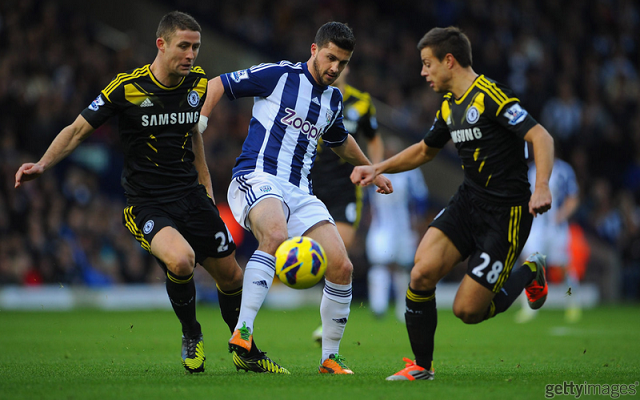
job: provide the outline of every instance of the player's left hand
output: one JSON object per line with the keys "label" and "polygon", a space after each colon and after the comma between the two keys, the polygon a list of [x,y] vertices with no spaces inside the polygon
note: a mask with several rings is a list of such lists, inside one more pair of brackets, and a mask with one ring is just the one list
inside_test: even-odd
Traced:
{"label": "player's left hand", "polygon": [[376,191],[377,192],[383,194],[389,194],[393,192],[393,189],[391,181],[383,175],[379,175],[374,179],[373,183],[378,187]]}
{"label": "player's left hand", "polygon": [[529,211],[535,218],[539,214],[543,214],[551,208],[552,198],[550,190],[548,185],[543,185],[539,186],[536,186],[530,200],[529,205]]}

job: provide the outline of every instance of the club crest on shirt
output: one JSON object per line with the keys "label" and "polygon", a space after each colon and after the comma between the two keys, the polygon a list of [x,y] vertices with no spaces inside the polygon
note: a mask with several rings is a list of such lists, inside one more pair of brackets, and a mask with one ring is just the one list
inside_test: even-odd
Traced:
{"label": "club crest on shirt", "polygon": [[189,92],[187,96],[188,104],[192,106],[192,107],[196,107],[198,106],[200,101],[200,97],[198,93],[194,90],[193,90]]}
{"label": "club crest on shirt", "polygon": [[326,114],[326,122],[328,126],[331,122],[333,118],[334,114],[332,110],[327,109]]}
{"label": "club crest on shirt", "polygon": [[466,119],[469,124],[474,124],[478,121],[480,114],[479,110],[474,106],[471,106],[467,111],[466,115]]}
{"label": "club crest on shirt", "polygon": [[152,220],[148,220],[145,224],[143,228],[143,232],[146,234],[148,234],[153,230],[154,226],[154,221]]}
{"label": "club crest on shirt", "polygon": [[272,191],[272,187],[269,185],[264,185],[260,187],[259,190],[264,193],[268,193]]}
{"label": "club crest on shirt", "polygon": [[101,106],[105,104],[103,99],[101,95],[98,95],[96,99],[87,107],[93,111],[97,111],[99,108]]}

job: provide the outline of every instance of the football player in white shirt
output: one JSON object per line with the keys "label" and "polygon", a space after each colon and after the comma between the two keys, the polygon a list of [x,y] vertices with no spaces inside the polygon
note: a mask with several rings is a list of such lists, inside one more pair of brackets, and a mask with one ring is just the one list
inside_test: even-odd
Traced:
{"label": "football player in white shirt", "polygon": [[[398,320],[404,322],[406,290],[409,284],[409,272],[413,264],[419,238],[423,232],[415,232],[419,221],[426,211],[428,192],[421,170],[419,168],[387,176],[392,182],[394,192],[386,196],[370,195],[371,222],[366,239],[366,253],[371,265],[368,274],[368,294],[370,307],[375,316],[381,317],[386,313],[389,303],[390,286],[393,285],[395,296],[395,313]],[[401,149],[404,148],[397,138],[387,138],[385,142],[386,158],[390,158]]]}
{"label": "football player in white shirt", "polygon": [[[342,158],[353,165],[370,165],[369,161],[343,125],[342,96],[339,89],[331,86],[349,62],[355,45],[355,36],[347,25],[337,22],[328,22],[317,31],[309,60],[305,63],[281,62],[277,64],[261,64],[247,69],[221,75],[209,81],[207,99],[202,109],[201,132],[206,126],[207,118],[224,93],[231,100],[243,97],[253,97],[254,105],[248,134],[233,171],[233,178],[228,191],[228,202],[237,222],[253,233],[260,244],[246,265],[239,322],[228,344],[237,368],[259,372],[280,372],[279,368],[264,367],[261,362],[247,357],[253,339],[254,321],[272,283],[275,273],[275,253],[279,245],[289,237],[308,236],[320,243],[326,252],[328,263],[320,309],[323,331],[320,373],[353,374],[339,354],[339,345],[348,319],[352,294],[352,266],[333,220],[324,204],[313,195],[313,187],[309,176],[320,138]],[[374,182],[382,193],[391,193],[391,182],[384,176]]]}
{"label": "football player in white shirt", "polygon": [[[547,255],[547,265],[563,267],[566,285],[573,290],[574,295],[568,297],[565,318],[568,322],[577,322],[581,316],[581,310],[579,306],[579,279],[574,271],[569,267],[569,219],[575,212],[579,205],[579,190],[574,170],[568,163],[556,157],[554,161],[553,171],[549,181],[549,185],[555,205],[546,213],[538,216],[533,222],[530,234],[523,250],[522,254],[529,254],[535,250]],[[522,295],[522,302],[523,306],[516,315],[516,322],[522,323],[527,322],[534,318],[538,311],[532,309],[526,305],[526,298]],[[536,176],[536,164],[531,162],[528,175],[531,186],[535,188]]]}

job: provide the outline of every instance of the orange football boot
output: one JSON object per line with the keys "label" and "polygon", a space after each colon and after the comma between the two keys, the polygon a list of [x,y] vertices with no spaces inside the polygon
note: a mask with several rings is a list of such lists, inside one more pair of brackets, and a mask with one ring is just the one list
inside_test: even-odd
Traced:
{"label": "orange football boot", "polygon": [[410,381],[419,380],[433,380],[435,373],[432,362],[430,370],[424,368],[417,365],[414,361],[404,357],[403,360],[406,364],[405,368],[394,374],[385,379],[391,381],[402,380],[406,380]]}
{"label": "orange football boot", "polygon": [[246,323],[243,322],[243,326],[240,328],[234,331],[232,336],[228,343],[229,352],[234,352],[243,357],[247,357],[252,346],[252,335],[250,331],[246,326]]}
{"label": "orange football boot", "polygon": [[353,374],[353,371],[348,368],[344,363],[344,358],[338,354],[331,354],[319,367],[319,373],[338,374]]}
{"label": "orange football boot", "polygon": [[545,275],[546,263],[546,256],[545,256],[537,252],[531,255],[526,259],[525,263],[534,263],[536,267],[536,276],[532,283],[525,287],[526,295],[528,299],[528,304],[530,308],[536,310],[542,307],[546,300],[548,292],[548,287]]}

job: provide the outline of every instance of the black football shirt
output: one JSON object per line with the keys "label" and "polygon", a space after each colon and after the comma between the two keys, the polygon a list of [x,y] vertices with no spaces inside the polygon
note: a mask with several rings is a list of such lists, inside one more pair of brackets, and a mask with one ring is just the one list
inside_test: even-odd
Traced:
{"label": "black football shirt", "polygon": [[192,148],[192,130],[198,121],[203,103],[206,97],[207,78],[201,67],[193,67],[177,86],[165,87],[154,77],[149,64],[140,68],[117,75],[90,105],[81,114],[93,128],[97,128],[113,116],[118,116],[119,133],[124,153],[124,164],[121,181],[129,205],[159,203],[176,200],[188,194],[190,190],[198,185],[197,171],[193,163],[194,155]]}
{"label": "black football shirt", "polygon": [[475,195],[486,201],[496,204],[515,205],[528,201],[531,194],[527,175],[528,171],[525,155],[525,142],[523,138],[529,130],[537,124],[536,120],[528,114],[508,87],[481,75],[474,82],[460,99],[454,99],[452,92],[446,93],[433,125],[423,140],[430,147],[441,148],[451,139],[454,143],[461,160],[464,173],[463,185]]}

